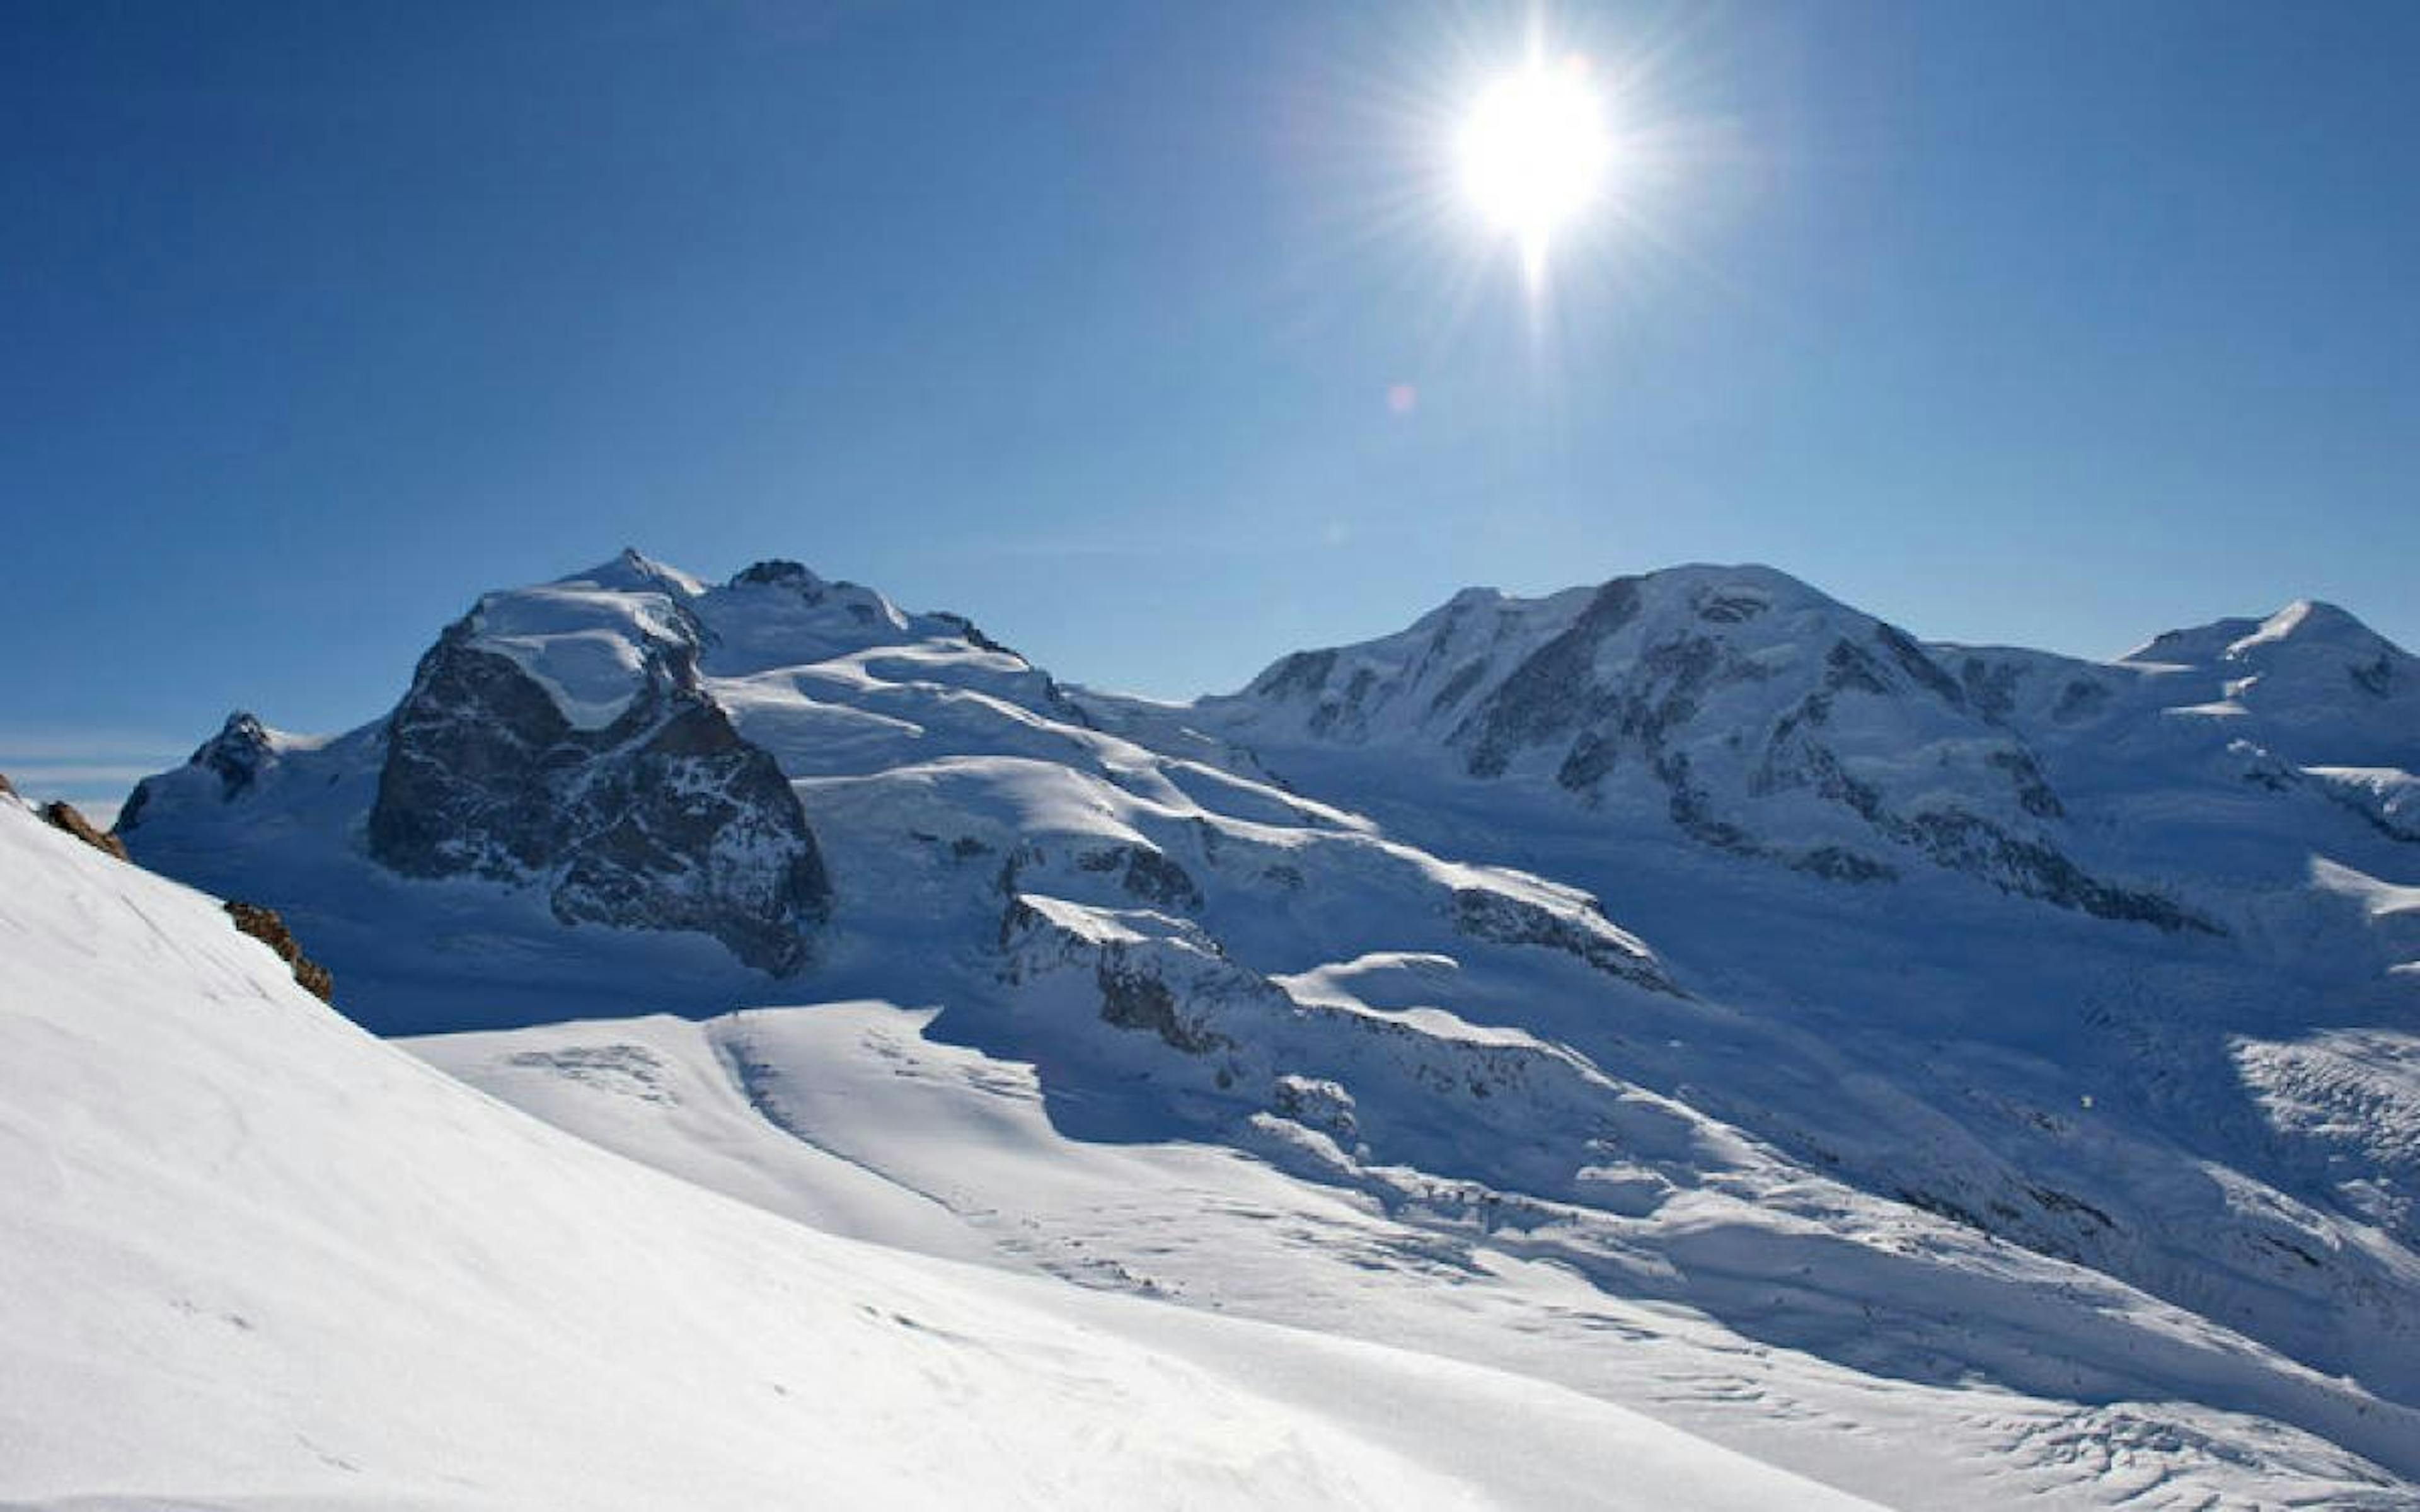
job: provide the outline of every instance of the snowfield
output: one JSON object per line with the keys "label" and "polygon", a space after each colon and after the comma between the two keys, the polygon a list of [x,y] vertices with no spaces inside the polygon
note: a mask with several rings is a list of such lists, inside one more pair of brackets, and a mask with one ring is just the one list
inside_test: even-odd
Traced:
{"label": "snowfield", "polygon": [[[643,1168],[502,1106],[355,1028],[297,988],[271,952],[233,930],[213,900],[86,850],[4,798],[0,807],[0,1495],[10,1504],[63,1508],[1012,1506],[1854,1506],[1854,1501],[1623,1410],[1520,1377],[1311,1335],[1193,1315],[832,1236]],[[905,1196],[814,1174],[847,1227],[909,1236],[918,1221]],[[635,1063],[590,1072],[590,1086],[648,1087]]]}
{"label": "snowfield", "polygon": [[[1473,589],[1395,636],[1284,657],[1240,693],[1173,706],[1066,687],[972,626],[777,561],[713,585],[632,554],[554,583],[488,594],[432,646],[392,717],[338,737],[291,737],[243,717],[131,798],[119,828],[138,860],[196,886],[284,908],[355,1019],[546,1122],[786,1221],[991,1276],[1292,1404],[1300,1352],[1382,1348],[1552,1395],[1538,1413],[1632,1412],[1776,1469],[1894,1506],[2413,1506],[2420,1473],[2420,663],[2323,604],[2168,634],[2113,662],[1923,642],[1768,568],[1689,566],[1528,601]],[[1618,1504],[1634,1482],[1593,1478],[1544,1427],[1480,1482],[1524,1505]],[[1323,1402],[1316,1418],[1426,1466],[1388,1409]]]}

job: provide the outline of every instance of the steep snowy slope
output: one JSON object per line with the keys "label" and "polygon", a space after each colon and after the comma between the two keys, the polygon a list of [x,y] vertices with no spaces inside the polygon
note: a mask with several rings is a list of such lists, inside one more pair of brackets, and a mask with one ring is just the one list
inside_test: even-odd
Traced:
{"label": "steep snowy slope", "polygon": [[[2415,1079],[2420,854],[2397,829],[2420,733],[2412,659],[2324,606],[2170,636],[2118,664],[1918,643],[1764,568],[1686,567],[1531,602],[1470,592],[1395,638],[1283,659],[1241,694],[1182,708],[1078,694],[1098,723],[1166,750],[1245,750],[1251,770],[1380,817],[1394,837],[1576,883],[1655,947],[1685,987],[1745,1012],[1724,1038],[1768,1047],[1710,1065],[1707,1046],[1637,1037],[1618,1052],[1625,1074],[1750,1129],[1801,1159],[2046,1253],[2074,1256],[2410,1399],[2412,1374],[2377,1337],[2410,1338],[2420,1088]],[[1784,1024],[1821,1042],[1833,1069],[1770,1047]]]}
{"label": "steep snowy slope", "polygon": [[0,1501],[42,1507],[584,1507],[959,1506],[1847,1505],[1845,1499],[1634,1415],[1522,1379],[1243,1323],[1167,1319],[1162,1310],[832,1238],[654,1174],[507,1110],[366,1036],[294,986],[275,955],[231,929],[215,902],[100,856],[0,797]]}
{"label": "steep snowy slope", "polygon": [[[2413,851],[2391,830],[2408,800],[2400,668],[2255,626],[2139,666],[1929,646],[1765,570],[1689,568],[1527,604],[1467,594],[1403,637],[1282,662],[1244,695],[1177,708],[1072,693],[954,616],[904,614],[876,594],[768,563],[718,588],[629,556],[559,583],[489,595],[430,657],[477,655],[504,714],[461,721],[424,670],[393,720],[323,743],[234,727],[181,771],[150,780],[124,832],[141,859],[290,909],[363,1021],[396,1031],[849,996],[940,1008],[931,1039],[1031,1072],[1056,1133],[1084,1147],[1214,1143],[1383,1210],[1407,1250],[1507,1229],[1588,1295],[1690,1310],[1724,1335],[1871,1377],[1974,1383],[2086,1407],[2169,1398],[2336,1445],[2260,1461],[2259,1474],[2349,1484],[2345,1449],[2405,1474],[2420,1386],[2420,1094]],[[790,1175],[733,1175],[776,1148],[749,1139],[715,1180],[758,1202],[924,1243],[942,1219],[892,1229],[892,1199]],[[430,772],[431,845],[477,859],[448,875],[403,874],[381,855],[376,816],[399,765]],[[809,844],[824,887],[765,911],[743,879]],[[705,735],[660,748],[655,712],[687,699]],[[740,959],[757,928],[788,930],[795,957]],[[498,723],[543,737],[499,760],[477,733]],[[780,769],[796,818],[758,781],[751,751]],[[593,856],[616,885],[564,894]],[[2348,730],[2312,712],[2357,695]],[[2263,718],[2295,733],[2248,750]],[[1117,1264],[1149,1274],[1134,1234]]]}
{"label": "steep snowy slope", "polygon": [[1481,1363],[1634,1407],[1750,1455],[1898,1506],[2408,1507],[2420,1488],[2268,1414],[2313,1413],[2390,1459],[2407,1458],[2413,1415],[2347,1398],[2214,1329],[2082,1273],[1979,1242],[1929,1215],[1834,1195],[1828,1215],[1745,1176],[1723,1194],[1668,1191],[1651,1173],[1606,1167],[1598,1209],[1524,1202],[1399,1171],[1378,1199],[1209,1144],[1070,1138],[1064,1094],[1048,1090],[1033,1067],[933,1041],[930,1012],[863,1003],[756,1011],[701,1024],[661,1017],[411,1041],[430,1060],[549,1120],[690,1180],[820,1226],[1168,1302],[1167,1317],[1248,1315]]}

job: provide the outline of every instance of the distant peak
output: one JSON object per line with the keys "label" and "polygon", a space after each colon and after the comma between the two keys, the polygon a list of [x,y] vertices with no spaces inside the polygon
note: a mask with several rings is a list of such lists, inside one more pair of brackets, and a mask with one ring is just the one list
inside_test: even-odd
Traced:
{"label": "distant peak", "polygon": [[246,744],[266,746],[269,742],[269,733],[264,724],[251,712],[240,709],[230,713],[223,723],[215,741],[239,741]]}
{"label": "distant peak", "polygon": [[204,768],[215,773],[221,780],[223,797],[231,798],[251,786],[265,767],[279,759],[275,736],[253,713],[238,709],[228,716],[218,733],[199,747],[189,759],[188,765]]}
{"label": "distant peak", "polygon": [[2229,653],[2239,655],[2262,645],[2290,641],[2370,641],[2379,638],[2353,614],[2334,604],[2313,599],[2298,599],[2259,623],[2257,629],[2237,639],[2228,647]]}
{"label": "distant peak", "polygon": [[825,582],[815,573],[796,561],[776,558],[757,562],[736,574],[731,581],[731,586],[754,585],[796,585],[803,587],[821,587]]}
{"label": "distant peak", "polygon": [[694,598],[705,592],[705,584],[690,574],[644,555],[633,548],[626,547],[613,559],[595,567],[556,579],[556,586],[584,585],[616,592],[659,592],[679,599]]}

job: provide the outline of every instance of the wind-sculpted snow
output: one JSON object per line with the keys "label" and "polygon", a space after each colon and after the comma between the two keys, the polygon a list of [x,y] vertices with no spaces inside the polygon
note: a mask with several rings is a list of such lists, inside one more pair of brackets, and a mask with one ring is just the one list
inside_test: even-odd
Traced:
{"label": "wind-sculpted snow", "polygon": [[[1392,1087],[1441,1063],[1412,1036],[1373,1027],[1329,1041],[1362,1095],[1331,1079],[1286,1076],[1278,1109],[1253,1118],[1233,1149],[1145,1136],[1128,1082],[1082,1079],[937,1041],[931,1013],[859,1003],[755,1011],[697,1025],[659,1018],[413,1041],[417,1051],[485,1088],[610,1147],[776,1211],[903,1245],[1221,1314],[1265,1318],[1483,1363],[1645,1410],[1711,1438],[1900,1507],[2410,1505],[2412,1413],[2297,1367],[2216,1326],[2075,1266],[1993,1243],[1961,1225],[1804,1173],[1674,1103],[1584,1072],[1560,1085],[1512,1071],[1494,1087],[1506,1131],[1551,1142],[1594,1123],[1580,1200],[1553,1200],[1373,1157],[1373,1141],[1403,1147],[1415,1099]],[[1191,984],[1219,1030],[1288,1011],[1274,994],[1220,970],[1176,930],[1051,904],[1020,960],[1066,992],[1034,1011],[1091,1014],[1099,946]],[[1284,986],[1298,1003],[1434,961],[1372,961]],[[1541,1065],[1534,1042],[1470,1027],[1471,1067]],[[1558,1504],[1606,1504],[1619,1480]],[[1122,1031],[1141,1046],[1158,1042],[1150,1025]],[[1522,1140],[1466,1158],[1507,1160]]]}
{"label": "wind-sculpted snow", "polygon": [[[468,687],[433,697],[429,668],[390,721],[324,742],[240,723],[128,809],[136,858],[282,908],[336,973],[348,1010],[396,1032],[851,996],[939,1009],[892,1063],[1024,1088],[1053,1133],[1045,1165],[1114,1147],[1129,1181],[1178,1147],[1249,1164],[1292,1204],[1342,1202],[1375,1226],[1348,1243],[1406,1288],[1371,1330],[1656,1409],[1900,1503],[1961,1505],[1954,1473],[1864,1479],[1795,1434],[1740,1426],[1787,1401],[1850,1424],[1904,1386],[1929,1406],[1903,1419],[2073,1500],[2407,1502],[2420,1378],[2420,1245],[2410,1200],[2420,915],[2410,658],[2319,608],[2172,635],[2117,663],[1924,643],[1766,569],[1683,568],[1530,601],[1470,591],[1397,637],[1282,659],[1241,694],[1179,706],[1073,691],[972,626],[777,561],[714,586],[631,555],[556,585],[489,596],[458,637]],[[957,1188],[921,1177],[902,1202],[827,1168],[921,1162],[799,1108],[806,1069],[753,1014],[707,1033],[741,1100],[704,1154],[609,1122],[602,1136],[778,1211],[992,1259],[1016,1250],[1030,1163]],[[584,1132],[590,1093],[680,1124],[690,1048],[674,1027],[518,1038],[493,1085]],[[1139,1189],[1088,1209],[1069,1273],[1162,1296],[1221,1294],[1219,1245]],[[719,844],[747,860],[777,791],[794,805],[828,887],[753,941],[685,906]],[[634,866],[616,918],[558,906],[542,841],[663,793],[708,815]],[[1606,1338],[1676,1335],[1696,1350],[1788,1360],[1787,1382],[1590,1365]],[[403,737],[434,753],[417,852],[382,850],[384,790]],[[1248,1290],[1263,1317],[1354,1310],[1343,1289],[1293,1302],[1274,1279]],[[650,776],[660,733],[688,719],[699,777]],[[789,940],[801,972],[783,985],[741,964]],[[1341,1266],[1325,1222],[1284,1262]],[[788,1171],[800,1139],[845,1155]],[[440,877],[392,862],[424,852],[455,865]],[[1935,1402],[1977,1388],[2000,1406]]]}
{"label": "wind-sculpted snow", "polygon": [[[1521,1376],[1331,1337],[1198,1316],[831,1236],[645,1169],[507,1109],[345,1023],[293,983],[276,954],[233,928],[216,902],[91,851],[0,797],[0,1504],[24,1508],[391,1508],[1140,1507],[1855,1507],[1854,1499],[1618,1407]],[[744,1126],[711,1117],[752,1051],[742,1036],[702,1064],[649,1048],[645,1026],[611,1046],[517,1051],[510,1065],[664,1117],[685,1136],[736,1135]],[[830,1159],[777,1189],[800,1203],[820,1190],[890,1238],[923,1228],[945,1248],[941,1208]]]}

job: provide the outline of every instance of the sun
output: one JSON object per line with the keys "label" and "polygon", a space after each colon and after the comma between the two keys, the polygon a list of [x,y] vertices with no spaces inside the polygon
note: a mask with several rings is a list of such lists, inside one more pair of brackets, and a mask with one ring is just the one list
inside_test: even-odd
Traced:
{"label": "sun", "polygon": [[1472,205],[1491,226],[1514,239],[1532,285],[1543,279],[1551,241],[1599,197],[1614,154],[1602,99],[1594,87],[1586,58],[1574,54],[1552,62],[1534,55],[1520,69],[1496,79],[1480,92],[1455,136],[1455,153],[1461,186]]}

